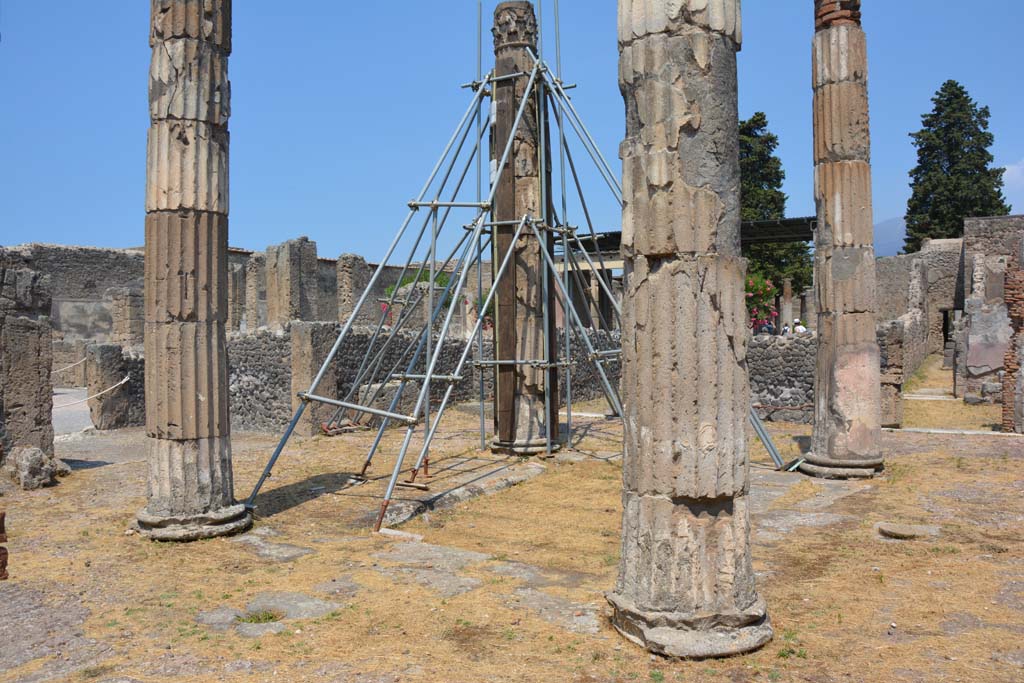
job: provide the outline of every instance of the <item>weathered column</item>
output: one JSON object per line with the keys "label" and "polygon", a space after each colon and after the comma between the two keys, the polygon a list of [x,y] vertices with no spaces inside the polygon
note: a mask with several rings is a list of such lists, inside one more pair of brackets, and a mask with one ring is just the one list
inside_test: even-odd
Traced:
{"label": "weathered column", "polygon": [[265,257],[264,253],[255,253],[250,256],[246,263],[246,272],[245,281],[246,285],[245,298],[245,319],[246,331],[251,333],[266,324],[266,288]]}
{"label": "weathered column", "polygon": [[880,368],[875,326],[876,303],[867,82],[866,36],[860,27],[860,2],[856,0],[816,0],[816,29],[813,48],[815,194],[818,214],[815,250],[815,280],[818,308],[818,336],[814,426],[811,451],[800,470],[808,474],[832,478],[871,477],[884,463],[880,449]]}
{"label": "weathered column", "polygon": [[655,652],[684,657],[722,656],[753,650],[771,639],[772,631],[764,602],[757,593],[749,545],[748,463],[746,429],[750,401],[746,358],[748,334],[744,292],[745,262],[740,256],[739,159],[736,56],[741,37],[739,0],[691,0],[669,4],[658,0],[619,0],[620,87],[626,104],[626,138],[620,147],[623,164],[623,253],[625,264],[622,391],[625,407],[622,552],[616,589],[607,597],[614,609],[613,625],[627,638]]}
{"label": "weathered column", "polygon": [[[498,81],[494,85],[496,116],[492,137],[492,163],[498,164],[511,134],[516,141],[505,166],[499,170],[493,213],[496,222],[517,221],[526,215],[549,224],[550,168],[547,161],[541,169],[541,136],[547,137],[547,126],[541,130],[537,88],[527,93],[527,76]],[[514,260],[499,283],[496,297],[495,358],[502,361],[557,359],[553,311],[553,285],[541,249],[552,250],[550,235],[544,232],[544,244],[529,231],[516,243]],[[557,370],[529,365],[497,365],[495,399],[495,450],[532,454],[546,451],[547,428],[551,425],[553,446],[558,446],[558,400],[551,400],[550,415],[545,416],[545,386],[549,384],[557,397]],[[532,4],[524,1],[504,2],[495,7],[493,35],[497,77],[531,72],[533,65],[528,49],[536,53],[537,26]],[[498,265],[508,250],[517,226],[508,224],[496,227],[494,261]],[[544,304],[545,280],[547,284],[549,325],[548,351],[545,355]],[[530,98],[519,126],[513,131],[516,115],[524,97]]]}
{"label": "weathered column", "polygon": [[149,503],[138,515],[139,526],[150,538],[162,540],[191,540],[233,533],[251,526],[251,515],[234,500],[228,408],[227,358],[225,344],[228,260],[228,124],[230,88],[227,67],[231,44],[231,0],[156,0],[152,2],[150,93],[151,126],[148,135],[145,256],[145,390],[149,464]]}
{"label": "weathered column", "polygon": [[229,265],[228,280],[228,287],[227,330],[231,332],[240,331],[245,310],[246,290],[246,269],[240,264]]}
{"label": "weathered column", "polygon": [[794,315],[792,280],[786,277],[783,281],[780,316],[781,320],[776,320],[776,328],[780,330],[782,325],[787,324],[793,327]]}

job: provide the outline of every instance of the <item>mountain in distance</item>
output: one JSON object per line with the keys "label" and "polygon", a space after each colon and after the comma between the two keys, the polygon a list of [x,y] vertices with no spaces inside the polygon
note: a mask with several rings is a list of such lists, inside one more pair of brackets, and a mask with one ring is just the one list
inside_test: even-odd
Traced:
{"label": "mountain in distance", "polygon": [[906,229],[904,217],[894,217],[874,225],[874,240],[876,257],[892,256],[900,253],[904,245]]}

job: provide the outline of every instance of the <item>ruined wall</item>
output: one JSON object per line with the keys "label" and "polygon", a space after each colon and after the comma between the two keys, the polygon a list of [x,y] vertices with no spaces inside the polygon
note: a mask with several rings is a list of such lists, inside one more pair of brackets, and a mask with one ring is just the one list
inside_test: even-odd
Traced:
{"label": "ruined wall", "polygon": [[0,265],[5,264],[11,267],[32,269],[49,276],[53,290],[51,305],[48,315],[58,338],[76,338],[100,341],[108,340],[112,331],[112,321],[109,304],[104,298],[105,292],[112,287],[141,286],[143,274],[143,255],[141,251],[41,244],[28,244],[11,247],[0,248]]}
{"label": "ruined wall", "polygon": [[766,420],[811,423],[813,419],[814,408],[813,403],[816,350],[816,336],[812,333],[786,336],[764,334],[753,336],[748,349],[747,360],[751,389],[751,402],[761,418]]}

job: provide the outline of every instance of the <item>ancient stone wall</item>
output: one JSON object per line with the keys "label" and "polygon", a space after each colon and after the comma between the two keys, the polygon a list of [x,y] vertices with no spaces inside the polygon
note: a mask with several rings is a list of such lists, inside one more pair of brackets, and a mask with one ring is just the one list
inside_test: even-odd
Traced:
{"label": "ancient stone wall", "polygon": [[814,413],[814,382],[817,347],[816,337],[812,331],[808,333],[785,336],[761,334],[753,337],[748,348],[747,363],[750,379],[752,405],[763,420],[812,423]]}
{"label": "ancient stone wall", "polygon": [[908,297],[913,266],[916,255],[912,254],[906,254],[876,259],[876,273],[878,292],[884,292],[883,296],[878,296],[878,308],[877,319],[881,321],[894,320],[908,312],[910,306]]}
{"label": "ancient stone wall", "polygon": [[48,313],[57,338],[107,341],[112,333],[112,321],[109,301],[105,300],[105,292],[112,287],[141,287],[143,275],[143,253],[133,249],[111,249],[41,244],[28,244],[11,247],[0,247],[0,265],[5,264],[17,268],[28,268],[49,276],[53,293]]}

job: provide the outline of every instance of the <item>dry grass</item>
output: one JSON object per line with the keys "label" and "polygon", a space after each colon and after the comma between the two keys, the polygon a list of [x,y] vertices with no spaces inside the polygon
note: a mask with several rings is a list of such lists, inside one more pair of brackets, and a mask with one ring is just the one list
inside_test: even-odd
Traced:
{"label": "dry grass", "polygon": [[922,389],[942,389],[952,393],[953,379],[952,370],[943,369],[943,358],[941,354],[934,354],[927,357],[918,369],[904,384],[903,389],[904,393],[913,393]]}
{"label": "dry grass", "polygon": [[[80,470],[52,491],[4,499],[12,518],[12,574],[30,586],[52,581],[91,609],[84,634],[112,645],[109,654],[75,677],[130,677],[142,681],[325,680],[369,680],[387,672],[403,682],[436,681],[722,681],[1019,681],[1019,669],[991,660],[991,652],[1020,650],[1021,613],[996,600],[1000,588],[1024,561],[1024,508],[1020,488],[1020,460],[1009,457],[1020,444],[1001,444],[1008,456],[975,459],[983,442],[951,439],[891,461],[884,477],[832,506],[844,521],[824,527],[801,527],[778,542],[754,545],[754,557],[777,637],[760,652],[723,661],[693,662],[654,660],[616,635],[604,618],[598,635],[576,635],[548,622],[510,599],[520,580],[485,571],[495,563],[513,560],[557,571],[573,580],[542,590],[576,602],[603,604],[603,593],[614,585],[619,551],[621,465],[596,458],[573,464],[548,461],[546,474],[520,486],[405,525],[431,542],[485,553],[493,558],[464,571],[483,582],[475,591],[447,599],[390,569],[394,564],[377,556],[395,543],[349,523],[376,505],[357,490],[311,497],[302,494],[311,477],[350,470],[359,462],[362,435],[350,440],[308,440],[291,448],[274,480],[273,517],[260,521],[281,533],[271,540],[315,548],[316,553],[286,564],[270,564],[227,538],[184,545],[156,544],[123,533],[143,500],[142,464]],[[316,596],[315,585],[345,574],[364,588],[334,613],[313,621],[289,622],[285,633],[254,640],[196,625],[196,613],[222,604],[240,609],[261,591],[299,591]],[[881,520],[942,524],[942,536],[936,541],[901,543],[879,542],[871,526]],[[272,439],[239,437],[235,440],[239,488],[256,477]],[[774,510],[798,508],[819,493],[820,481],[802,480],[771,506]],[[614,448],[621,436],[615,423],[597,422],[582,444],[598,453]],[[796,454],[796,436],[809,434],[809,426],[769,426],[785,457]],[[180,672],[154,675],[150,667],[171,657],[186,663]],[[453,452],[472,446],[472,431],[447,434]],[[226,672],[221,664],[235,660],[253,661],[256,672]],[[114,481],[134,493],[112,502],[106,492]],[[0,675],[9,681],[40,666],[36,663]],[[973,625],[956,633],[948,623]]]}

